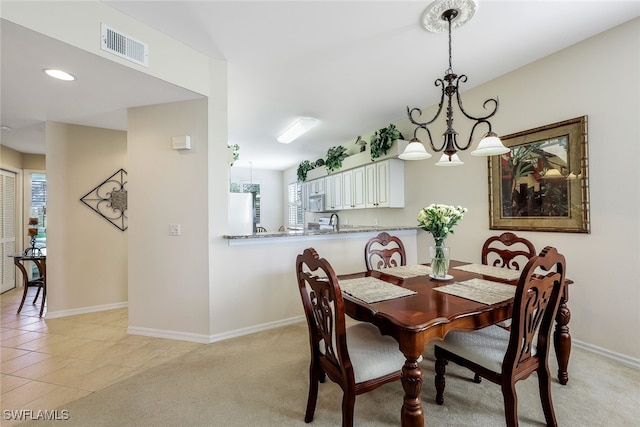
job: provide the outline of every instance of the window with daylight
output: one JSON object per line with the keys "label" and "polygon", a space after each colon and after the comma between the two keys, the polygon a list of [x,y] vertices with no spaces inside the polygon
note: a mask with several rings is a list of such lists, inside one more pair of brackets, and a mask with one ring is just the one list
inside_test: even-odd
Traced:
{"label": "window with daylight", "polygon": [[238,193],[245,192],[255,192],[256,195],[255,200],[255,218],[256,224],[260,225],[261,218],[260,199],[261,201],[260,192],[260,183],[252,183],[244,181],[238,182],[230,182],[230,192],[234,192]]}
{"label": "window with daylight", "polygon": [[304,221],[304,215],[302,207],[302,186],[299,182],[295,182],[288,185],[288,227],[298,226],[302,226]]}

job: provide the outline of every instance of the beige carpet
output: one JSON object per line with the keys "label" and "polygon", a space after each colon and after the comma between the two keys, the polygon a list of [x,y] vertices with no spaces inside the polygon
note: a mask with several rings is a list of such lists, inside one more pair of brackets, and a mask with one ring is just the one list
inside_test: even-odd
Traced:
{"label": "beige carpet", "polygon": [[[36,421],[20,424],[26,426],[43,426],[51,424],[73,426],[303,426],[308,386],[308,345],[306,324],[300,324],[209,345],[193,351],[175,360],[142,373],[60,408],[69,410],[70,420],[54,422]],[[568,386],[561,386],[555,379],[552,390],[557,419],[560,426],[640,426],[640,371],[574,347],[569,368],[570,380]],[[439,406],[434,403],[433,358],[428,356],[423,363],[425,382],[422,391],[426,426],[504,426],[502,399],[499,387],[485,380],[480,384],[471,383],[471,374],[453,364],[449,364],[444,406]],[[356,398],[355,421],[356,426],[399,426],[402,389],[397,381]],[[545,423],[537,392],[537,379],[535,375],[517,384],[520,426],[540,426]],[[341,390],[332,382],[320,385],[319,397],[313,426],[340,426]],[[553,360],[551,369],[554,374],[558,368]]]}

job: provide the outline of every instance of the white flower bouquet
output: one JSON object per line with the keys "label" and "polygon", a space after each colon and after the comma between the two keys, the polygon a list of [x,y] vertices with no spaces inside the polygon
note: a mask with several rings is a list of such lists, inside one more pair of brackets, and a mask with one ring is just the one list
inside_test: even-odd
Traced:
{"label": "white flower bouquet", "polygon": [[445,277],[448,271],[449,259],[445,254],[444,241],[449,234],[454,234],[453,227],[462,220],[467,209],[460,206],[454,207],[454,206],[439,204],[431,204],[420,211],[418,215],[418,224],[423,230],[432,234],[435,242],[435,250],[431,264],[433,275],[437,277]]}

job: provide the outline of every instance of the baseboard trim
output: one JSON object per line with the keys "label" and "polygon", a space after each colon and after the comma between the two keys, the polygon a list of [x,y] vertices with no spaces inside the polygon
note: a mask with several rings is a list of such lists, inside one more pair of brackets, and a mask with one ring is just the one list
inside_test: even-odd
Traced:
{"label": "baseboard trim", "polygon": [[127,327],[128,334],[145,336],[193,342],[207,344],[264,331],[290,325],[304,321],[304,315],[295,317],[245,328],[243,328],[215,335],[208,335],[156,329],[139,327]]}
{"label": "baseboard trim", "polygon": [[122,302],[118,303],[110,304],[96,306],[84,307],[76,309],[63,310],[52,312],[48,311],[45,315],[45,319],[53,319],[57,318],[70,316],[74,315],[91,313],[124,308],[128,308],[128,302]]}
{"label": "baseboard trim", "polygon": [[[226,332],[221,334],[207,335],[139,327],[127,327],[127,333],[133,335],[138,335],[208,344],[229,339],[286,326],[304,321],[305,319],[303,315],[290,318]],[[616,361],[636,369],[640,370],[640,359],[628,356],[594,345],[573,339],[571,345]],[[69,316],[123,308],[129,307],[127,302],[118,303],[52,312],[46,312],[46,319],[52,319]]]}
{"label": "baseboard trim", "polygon": [[127,329],[127,333],[133,335],[138,335],[159,338],[176,340],[193,342],[206,344],[210,343],[209,336],[205,334],[199,334],[176,331],[164,330],[140,327],[133,327],[129,326]]}
{"label": "baseboard trim", "polygon": [[576,340],[572,340],[572,344],[579,348],[586,350],[619,362],[626,365],[634,368],[640,370],[640,359],[635,358],[611,351],[597,346]]}
{"label": "baseboard trim", "polygon": [[304,321],[305,319],[304,315],[303,315],[277,321],[240,329],[210,336],[210,343],[221,341],[242,336],[264,331],[286,326]]}

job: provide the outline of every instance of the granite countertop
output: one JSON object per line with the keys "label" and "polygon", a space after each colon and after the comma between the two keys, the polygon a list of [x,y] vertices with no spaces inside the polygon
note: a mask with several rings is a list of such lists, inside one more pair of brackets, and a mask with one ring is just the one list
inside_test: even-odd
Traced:
{"label": "granite countertop", "polygon": [[273,238],[281,238],[303,236],[335,235],[352,233],[375,232],[402,230],[417,230],[418,226],[367,226],[345,225],[340,227],[338,231],[330,230],[312,230],[308,229],[300,230],[290,230],[278,232],[255,233],[248,235],[223,235],[223,239],[250,239]]}

